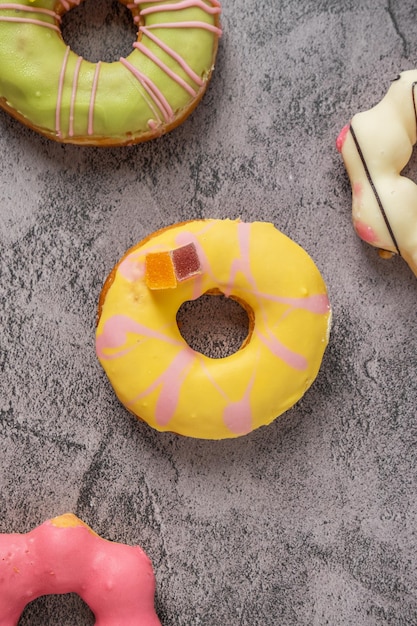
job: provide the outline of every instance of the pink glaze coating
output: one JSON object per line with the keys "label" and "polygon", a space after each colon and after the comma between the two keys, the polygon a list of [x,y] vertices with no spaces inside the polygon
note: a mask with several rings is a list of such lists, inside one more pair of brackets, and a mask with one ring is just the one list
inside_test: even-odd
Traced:
{"label": "pink glaze coating", "polygon": [[372,227],[359,220],[354,220],[354,227],[357,234],[362,240],[370,244],[376,245],[378,240],[377,236],[375,232]]}
{"label": "pink glaze coating", "polygon": [[342,129],[339,134],[336,141],[336,147],[337,149],[341,154],[343,146],[344,143],[350,128],[350,124],[346,124]]}
{"label": "pink glaze coating", "polygon": [[26,534],[0,534],[0,626],[17,626],[19,618],[26,605],[39,596],[75,592],[89,605],[96,618],[95,626],[161,626],[154,609],[155,580],[150,560],[141,548],[108,541],[101,538],[73,514],[66,514],[44,523]]}

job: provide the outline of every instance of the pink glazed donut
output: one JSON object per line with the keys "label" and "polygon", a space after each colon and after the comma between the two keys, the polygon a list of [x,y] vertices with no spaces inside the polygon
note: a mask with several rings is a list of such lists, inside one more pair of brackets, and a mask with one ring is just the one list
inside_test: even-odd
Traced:
{"label": "pink glazed donut", "polygon": [[154,607],[155,580],[150,560],[141,548],[104,540],[71,512],[45,522],[27,534],[0,534],[0,626],[17,626],[21,614],[27,604],[39,596],[74,592],[80,595],[94,613],[97,626],[161,626]]}

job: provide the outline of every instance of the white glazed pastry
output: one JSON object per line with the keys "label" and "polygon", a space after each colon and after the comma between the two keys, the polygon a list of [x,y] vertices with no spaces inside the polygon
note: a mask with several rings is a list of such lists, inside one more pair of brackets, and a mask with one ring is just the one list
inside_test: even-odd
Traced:
{"label": "white glazed pastry", "polygon": [[366,242],[380,249],[383,255],[399,254],[408,264],[415,275],[417,275],[417,186],[412,180],[400,174],[411,158],[413,147],[417,140],[416,127],[417,70],[411,70],[400,74],[392,83],[386,95],[377,105],[367,111],[356,114],[351,121],[341,132],[337,140],[337,148],[341,153],[352,185],[352,200],[353,222],[357,234]]}

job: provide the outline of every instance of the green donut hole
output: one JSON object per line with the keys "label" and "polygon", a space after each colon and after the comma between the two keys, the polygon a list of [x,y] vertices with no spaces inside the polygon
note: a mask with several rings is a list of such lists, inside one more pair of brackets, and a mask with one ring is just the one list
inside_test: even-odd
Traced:
{"label": "green donut hole", "polygon": [[126,6],[117,0],[86,0],[78,6],[65,13],[62,19],[62,35],[65,42],[76,54],[91,62],[95,63],[99,61],[110,62],[118,61],[121,56],[126,57],[132,52],[133,44],[137,38],[137,29],[130,11]]}
{"label": "green donut hole", "polygon": [[244,307],[236,299],[217,294],[205,294],[195,300],[184,302],[179,309],[177,315],[177,324],[182,337],[192,349],[211,358],[224,358],[237,352],[245,343],[248,338],[250,329],[250,318]]}

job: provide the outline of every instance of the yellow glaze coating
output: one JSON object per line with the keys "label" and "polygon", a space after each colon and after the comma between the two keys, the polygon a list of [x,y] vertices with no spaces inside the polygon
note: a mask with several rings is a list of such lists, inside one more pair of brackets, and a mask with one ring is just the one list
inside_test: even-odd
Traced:
{"label": "yellow glaze coating", "polygon": [[220,5],[218,0],[151,0],[147,2],[122,0],[131,11],[138,28],[138,36],[131,53],[126,57],[111,63],[101,62],[93,63],[78,56],[64,42],[61,32],[61,16],[83,0],[18,0],[14,2],[0,0],[0,106],[25,124],[54,140],[78,144],[103,145],[124,145],[152,139],[174,128],[185,119],[201,99],[212,73],[220,33],[219,22]]}
{"label": "yellow glaze coating", "polygon": [[[97,355],[120,401],[132,412],[156,429],[198,438],[215,439],[237,437],[269,423],[295,403],[311,385],[317,375],[328,340],[330,321],[330,309],[325,284],[315,264],[304,250],[269,223],[249,223],[227,220],[200,220],[173,226],[154,234],[130,250],[117,265],[105,283],[100,302],[96,339]],[[181,335],[176,322],[177,311],[185,301],[195,299],[210,291],[218,291],[241,302],[249,313],[250,329],[248,338],[237,352],[224,358],[213,359],[192,350]],[[203,271],[179,283],[175,289],[150,290],[144,280],[146,255],[151,252],[175,250],[190,243],[194,244]]]}
{"label": "yellow glaze coating", "polygon": [[83,522],[76,516],[72,513],[65,513],[61,515],[54,518],[50,520],[51,524],[57,527],[64,528],[69,527],[88,526]]}
{"label": "yellow glaze coating", "polygon": [[417,185],[407,177],[401,174],[411,157],[416,138],[417,103],[417,70],[411,70],[400,74],[392,83],[384,98],[375,106],[369,110],[356,114],[351,121],[341,132],[337,141],[337,146],[342,155],[352,187],[352,213],[354,226],[357,233],[364,241],[384,251],[382,256],[389,257],[385,252],[400,254],[417,277]]}
{"label": "yellow glaze coating", "polygon": [[53,526],[60,528],[70,528],[83,527],[87,529],[92,535],[97,535],[87,524],[80,519],[74,514],[68,512],[56,517],[51,519],[50,522]]}

